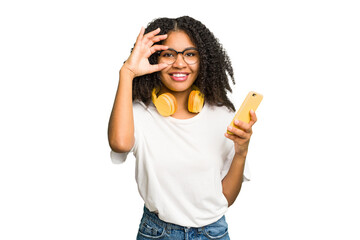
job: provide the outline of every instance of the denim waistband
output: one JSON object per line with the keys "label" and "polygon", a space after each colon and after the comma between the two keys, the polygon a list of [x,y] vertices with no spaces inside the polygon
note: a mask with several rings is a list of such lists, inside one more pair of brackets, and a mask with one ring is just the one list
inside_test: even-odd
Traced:
{"label": "denim waistband", "polygon": [[[190,229],[195,229],[201,232],[204,228],[205,226],[201,227],[188,227],[175,224],[166,222],[162,220],[158,217],[158,214],[154,212],[150,212],[150,211],[144,204],[144,216],[148,217],[149,218],[154,222],[167,229],[181,230],[186,231]],[[215,224],[223,219],[224,219],[225,222],[225,216],[224,216],[216,222],[206,226],[210,226],[210,225]]]}
{"label": "denim waistband", "polygon": [[155,222],[161,226],[167,229],[182,230],[188,229],[191,227],[186,227],[175,224],[169,223],[161,220],[156,213],[152,212],[150,212],[150,210],[144,206],[144,215],[150,218],[151,218],[151,220]]}

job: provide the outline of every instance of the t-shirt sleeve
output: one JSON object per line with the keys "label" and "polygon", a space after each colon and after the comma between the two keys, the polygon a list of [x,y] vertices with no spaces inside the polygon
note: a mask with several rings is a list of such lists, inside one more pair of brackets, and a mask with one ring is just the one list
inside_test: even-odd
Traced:
{"label": "t-shirt sleeve", "polygon": [[[221,179],[223,179],[227,174],[229,170],[233,159],[235,154],[235,150],[233,144],[232,145],[228,151],[228,153],[225,159],[224,160],[223,166],[221,172]],[[248,181],[250,181],[251,177],[249,166],[248,164],[248,160],[246,160],[245,163],[243,175],[243,182]]]}
{"label": "t-shirt sleeve", "polygon": [[130,152],[134,152],[133,151],[135,144],[134,144],[133,148],[128,152],[122,153],[116,152],[111,150],[110,155],[110,156],[112,163],[116,164],[120,164],[124,163],[127,157]]}

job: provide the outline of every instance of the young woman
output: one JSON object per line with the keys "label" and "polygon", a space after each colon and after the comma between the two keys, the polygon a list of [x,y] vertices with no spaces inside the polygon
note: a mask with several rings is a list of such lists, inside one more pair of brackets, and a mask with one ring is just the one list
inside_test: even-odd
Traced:
{"label": "young woman", "polygon": [[[228,127],[234,115],[235,108],[226,95],[231,90],[228,77],[235,83],[230,59],[213,34],[200,22],[190,17],[185,16],[176,19],[164,18],[157,19],[150,23],[146,29],[142,28],[130,55],[120,70],[120,78],[115,100],[109,123],[108,133],[112,160],[121,162],[125,161],[128,153],[132,151],[136,159],[136,178],[139,192],[145,203],[143,216],[140,225],[137,239],[229,239],[226,220],[224,215],[229,206],[233,204],[239,193],[243,181],[249,179],[245,160],[247,153],[253,125],[256,121],[256,114],[251,110],[251,123],[237,122],[237,128]],[[233,133],[228,135],[227,130]]]}

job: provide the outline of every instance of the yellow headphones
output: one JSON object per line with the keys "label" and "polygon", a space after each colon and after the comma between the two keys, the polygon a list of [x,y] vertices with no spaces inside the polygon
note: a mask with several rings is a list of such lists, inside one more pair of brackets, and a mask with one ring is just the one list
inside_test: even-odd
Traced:
{"label": "yellow headphones", "polygon": [[[177,109],[177,102],[175,97],[170,93],[164,93],[160,95],[157,98],[157,93],[159,92],[160,88],[154,88],[152,92],[152,100],[157,110],[161,115],[166,117],[171,115],[175,113]],[[197,113],[200,112],[203,107],[204,103],[204,96],[197,87],[193,85],[192,90],[189,96],[188,103],[188,111],[193,113]]]}

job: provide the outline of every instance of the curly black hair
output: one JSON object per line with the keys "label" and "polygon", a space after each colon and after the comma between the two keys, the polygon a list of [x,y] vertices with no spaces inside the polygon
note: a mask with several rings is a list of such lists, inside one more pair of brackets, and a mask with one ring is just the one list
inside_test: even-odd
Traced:
{"label": "curly black hair", "polygon": [[[194,83],[200,90],[204,94],[206,103],[218,106],[225,106],[230,110],[235,111],[235,108],[233,104],[227,96],[227,91],[232,92],[229,82],[228,75],[232,80],[233,84],[235,84],[234,74],[230,59],[226,52],[210,30],[203,24],[199,21],[188,16],[183,16],[178,18],[158,18],[149,23],[144,33],[148,33],[158,28],[161,28],[160,35],[169,33],[171,31],[176,31],[181,30],[185,31],[196,46],[199,52],[200,58],[200,67],[198,76]],[[148,105],[151,100],[151,95],[153,88],[161,86],[161,81],[159,78],[157,73],[153,73],[134,78],[133,83],[133,100],[139,100]],[[150,64],[157,64],[157,60],[158,54],[154,53],[149,59]],[[161,44],[162,42],[156,43]]]}

